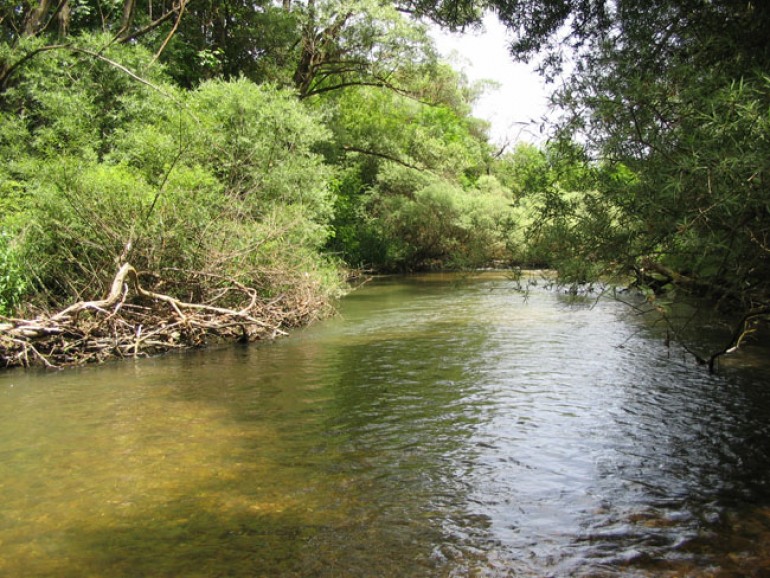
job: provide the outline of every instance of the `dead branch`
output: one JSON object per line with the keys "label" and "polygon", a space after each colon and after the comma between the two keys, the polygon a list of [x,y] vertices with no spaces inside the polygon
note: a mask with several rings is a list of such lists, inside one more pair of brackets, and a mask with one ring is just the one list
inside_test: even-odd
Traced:
{"label": "dead branch", "polygon": [[754,308],[746,312],[741,319],[735,326],[732,334],[729,340],[724,347],[710,355],[706,362],[711,373],[714,373],[717,363],[722,356],[732,353],[738,350],[744,342],[756,329],[752,324],[756,319],[766,319],[770,312],[770,306],[765,305]]}
{"label": "dead branch", "polygon": [[[202,303],[191,303],[143,287],[138,273],[130,263],[123,263],[112,281],[108,294],[103,299],[77,302],[57,313],[39,316],[31,320],[8,318],[0,319],[0,362],[9,367],[38,365],[57,367],[102,361],[109,358],[145,356],[169,350],[204,345],[209,337],[245,340],[271,339],[286,334],[281,327],[295,325],[299,317],[309,318],[315,305],[294,303],[279,306],[276,300],[263,303],[255,289],[233,280],[217,277],[227,288],[220,296],[235,293],[242,295],[242,306],[235,308],[216,305],[215,299]],[[189,273],[191,278],[201,273]]]}

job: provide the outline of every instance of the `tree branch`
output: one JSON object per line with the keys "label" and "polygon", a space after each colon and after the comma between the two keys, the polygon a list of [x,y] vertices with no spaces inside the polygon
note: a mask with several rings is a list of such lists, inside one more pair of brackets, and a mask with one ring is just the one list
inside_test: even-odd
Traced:
{"label": "tree branch", "polygon": [[176,10],[172,9],[142,28],[135,31],[130,34],[126,34],[127,31],[122,31],[120,36],[116,36],[115,40],[120,43],[126,43],[136,39],[152,31],[170,19],[176,14]]}
{"label": "tree branch", "polygon": [[765,305],[747,311],[734,329],[730,339],[722,349],[714,353],[708,358],[707,362],[710,373],[714,373],[716,369],[716,365],[719,359],[723,356],[734,352],[738,350],[750,333],[754,332],[754,328],[750,327],[751,322],[756,319],[770,315],[770,305]]}
{"label": "tree branch", "polygon": [[151,62],[155,62],[160,56],[165,49],[167,45],[176,32],[178,28],[185,10],[187,0],[179,0],[179,8],[177,17],[171,30],[154,56]]}
{"label": "tree branch", "polygon": [[[261,302],[257,289],[245,286],[235,280],[214,276],[227,284],[219,297],[234,291],[242,296],[240,309],[221,307],[211,303],[189,303],[171,296],[146,289],[140,283],[137,271],[128,263],[123,263],[115,276],[105,299],[78,302],[53,315],[42,315],[32,320],[0,318],[0,359],[8,366],[18,365],[29,366],[36,359],[48,367],[97,361],[113,356],[136,356],[148,349],[154,351],[202,345],[207,334],[230,337],[238,334],[240,339],[247,340],[286,335],[280,327],[289,317],[286,312],[273,307],[275,302]],[[130,293],[150,303],[147,307],[126,302]],[[80,316],[87,311],[93,312],[94,316]]]}
{"label": "tree branch", "polygon": [[352,146],[343,146],[342,149],[346,152],[353,152],[384,159],[408,168],[423,172],[430,172],[424,167],[419,167],[409,163],[389,154],[370,150]]}
{"label": "tree branch", "polygon": [[7,89],[8,79],[20,68],[27,62],[39,54],[50,51],[68,48],[72,45],[67,43],[47,46],[36,49],[30,52],[13,64],[6,68],[0,69],[0,94],[4,93]]}

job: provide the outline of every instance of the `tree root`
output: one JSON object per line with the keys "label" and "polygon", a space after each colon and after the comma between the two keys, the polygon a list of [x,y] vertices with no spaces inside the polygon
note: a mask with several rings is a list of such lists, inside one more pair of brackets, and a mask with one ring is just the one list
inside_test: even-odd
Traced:
{"label": "tree root", "polygon": [[226,290],[219,292],[219,297],[227,295],[232,303],[234,291],[241,302],[238,309],[216,305],[217,297],[204,304],[185,302],[171,296],[146,289],[140,284],[137,271],[126,262],[120,268],[113,280],[109,293],[104,299],[78,302],[55,314],[39,316],[33,319],[0,318],[0,362],[7,367],[40,365],[52,368],[103,361],[110,358],[147,356],[171,350],[203,346],[210,337],[248,341],[273,338],[286,334],[282,327],[297,324],[300,317],[309,316],[314,304],[285,303],[280,296],[268,302],[261,300],[257,290],[228,279]]}

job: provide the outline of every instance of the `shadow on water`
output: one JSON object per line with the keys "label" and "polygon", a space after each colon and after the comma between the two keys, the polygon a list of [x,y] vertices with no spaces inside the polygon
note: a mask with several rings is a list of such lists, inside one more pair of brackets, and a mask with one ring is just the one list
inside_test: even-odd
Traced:
{"label": "shadow on water", "polygon": [[443,526],[448,518],[462,520],[463,488],[454,470],[475,421],[464,400],[472,393],[472,363],[484,341],[482,334],[438,335],[428,339],[455,340],[437,359],[424,349],[426,324],[412,323],[411,328],[398,325],[385,332],[357,335],[346,329],[332,340],[308,333],[272,346],[229,349],[45,376],[42,386],[21,375],[0,401],[4,419],[0,426],[2,489],[6,498],[0,525],[0,574],[19,576],[439,576],[446,561],[436,548],[453,540]]}
{"label": "shadow on water", "polygon": [[[264,455],[252,460],[247,448],[272,435],[269,427],[239,428],[230,418],[226,395],[216,404],[178,394],[188,380],[187,358],[166,359],[161,370],[154,361],[137,363],[132,380],[107,369],[70,372],[47,379],[45,395],[32,397],[41,418],[3,419],[3,491],[5,499],[0,535],[4,551],[0,557],[0,574],[11,576],[173,576],[258,575],[273,568],[289,572],[298,558],[294,549],[319,525],[292,494],[272,487],[261,493],[256,483],[276,465]],[[101,380],[117,377],[107,388],[91,381],[97,373]],[[228,384],[209,380],[209,386],[227,391]],[[73,401],[70,396],[86,396]]]}
{"label": "shadow on water", "polygon": [[711,376],[683,362],[614,304],[586,302],[576,308],[572,298],[537,289],[525,298],[500,281],[479,283],[451,277],[429,276],[379,281],[347,299],[341,316],[272,345],[230,348],[44,375],[12,373],[0,377],[0,576],[206,576],[358,577],[391,576],[763,576],[770,572],[770,392],[762,369]]}

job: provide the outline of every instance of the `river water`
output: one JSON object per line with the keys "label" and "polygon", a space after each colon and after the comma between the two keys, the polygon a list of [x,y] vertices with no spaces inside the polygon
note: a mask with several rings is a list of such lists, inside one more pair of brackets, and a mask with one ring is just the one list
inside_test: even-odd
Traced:
{"label": "river water", "polygon": [[631,309],[612,300],[578,299],[539,285],[522,294],[505,275],[472,276],[434,275],[387,279],[371,283],[344,299],[340,315],[278,342],[216,349],[51,373],[9,372],[0,376],[0,576],[111,577],[316,576],[320,577],[609,576],[770,576],[770,382],[762,356],[730,362],[717,377],[692,364]]}

